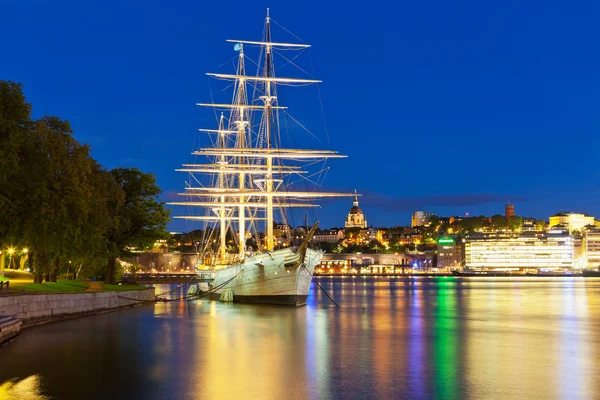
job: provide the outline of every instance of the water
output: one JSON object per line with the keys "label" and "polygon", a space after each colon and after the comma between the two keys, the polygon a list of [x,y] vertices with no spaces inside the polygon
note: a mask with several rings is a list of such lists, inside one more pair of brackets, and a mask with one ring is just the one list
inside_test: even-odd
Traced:
{"label": "water", "polygon": [[395,278],[316,278],[341,306],[339,310],[313,285],[307,307],[299,308],[230,304],[206,301],[164,303],[53,324],[28,330],[9,346],[0,349],[0,398],[109,399],[291,399],[406,399],[591,399],[600,397],[600,278]]}

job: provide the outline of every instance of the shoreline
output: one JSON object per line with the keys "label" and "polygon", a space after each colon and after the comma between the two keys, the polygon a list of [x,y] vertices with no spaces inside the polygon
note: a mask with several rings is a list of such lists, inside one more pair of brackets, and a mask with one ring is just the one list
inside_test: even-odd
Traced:
{"label": "shoreline", "polygon": [[474,277],[475,278],[550,278],[583,278],[583,274],[567,275],[554,275],[550,274],[546,275],[514,274],[502,275],[488,275],[484,274],[464,275],[455,275],[451,273],[420,273],[398,274],[387,274],[383,273],[365,274],[349,274],[337,273],[325,274],[321,273],[319,274],[313,274],[313,278],[324,277],[398,277],[445,277],[468,278]]}
{"label": "shoreline", "polygon": [[74,293],[48,294],[32,294],[26,295],[18,294],[0,297],[0,346],[12,342],[25,329],[56,322],[96,315],[138,306],[152,302],[156,299],[154,286],[134,291],[110,292]]}

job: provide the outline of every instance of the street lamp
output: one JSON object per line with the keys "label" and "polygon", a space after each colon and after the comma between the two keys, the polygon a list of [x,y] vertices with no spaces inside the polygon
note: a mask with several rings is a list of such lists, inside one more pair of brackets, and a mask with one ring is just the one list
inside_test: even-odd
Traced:
{"label": "street lamp", "polygon": [[14,252],[14,248],[10,248],[8,249],[9,259],[9,269],[13,268],[12,267],[12,256]]}

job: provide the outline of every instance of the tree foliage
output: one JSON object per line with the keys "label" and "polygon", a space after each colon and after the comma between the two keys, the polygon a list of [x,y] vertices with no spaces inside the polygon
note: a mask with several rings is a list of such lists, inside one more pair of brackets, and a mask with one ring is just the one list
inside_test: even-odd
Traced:
{"label": "tree foliage", "polygon": [[510,217],[508,221],[508,225],[511,231],[515,232],[521,230],[523,225],[523,218],[519,216],[514,215]]}
{"label": "tree foliage", "polygon": [[157,237],[163,237],[169,214],[158,199],[160,192],[153,176],[134,169],[118,169],[107,171],[91,157],[89,147],[77,141],[68,122],[57,117],[46,116],[37,120],[31,120],[31,107],[26,101],[20,84],[0,80],[0,138],[3,144],[0,148],[0,245],[4,247],[17,245],[29,248],[30,264],[33,268],[36,281],[48,280],[55,281],[61,269],[76,271],[84,264],[95,265],[110,262],[134,247],[145,248]]}
{"label": "tree foliage", "polygon": [[147,174],[132,168],[119,168],[111,170],[111,175],[124,193],[124,201],[116,208],[114,216],[114,223],[109,227],[108,242],[109,257],[106,274],[106,281],[110,282],[114,280],[114,269],[116,257],[131,256],[131,249],[143,250],[153,246],[157,239],[167,239],[168,235],[165,229],[166,225],[169,220],[169,211],[164,208],[164,203],[157,197],[161,192],[152,174]]}

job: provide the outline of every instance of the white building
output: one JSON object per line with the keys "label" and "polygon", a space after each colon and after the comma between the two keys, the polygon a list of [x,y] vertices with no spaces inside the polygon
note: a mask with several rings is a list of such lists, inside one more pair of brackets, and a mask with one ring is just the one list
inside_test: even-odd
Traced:
{"label": "white building", "polygon": [[344,239],[344,231],[341,229],[329,229],[331,230],[318,231],[314,233],[312,241],[318,242],[336,243]]}
{"label": "white building", "polygon": [[345,228],[363,228],[363,229],[367,227],[367,221],[365,216],[361,210],[358,205],[358,197],[355,193],[353,204],[353,206],[347,216],[345,224]]}

